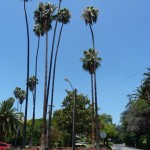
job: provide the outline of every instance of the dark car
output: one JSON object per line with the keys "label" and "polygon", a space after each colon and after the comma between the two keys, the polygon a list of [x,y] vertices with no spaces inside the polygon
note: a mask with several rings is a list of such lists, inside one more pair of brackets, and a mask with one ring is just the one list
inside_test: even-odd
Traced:
{"label": "dark car", "polygon": [[0,142],[0,150],[5,150],[11,147],[10,146],[10,145],[6,143],[2,142]]}

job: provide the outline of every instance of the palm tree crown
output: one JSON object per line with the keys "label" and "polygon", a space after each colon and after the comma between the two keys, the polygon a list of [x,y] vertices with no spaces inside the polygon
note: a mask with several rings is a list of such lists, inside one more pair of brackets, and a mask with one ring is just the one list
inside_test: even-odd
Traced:
{"label": "palm tree crown", "polygon": [[44,32],[41,27],[39,23],[38,23],[34,25],[33,31],[35,34],[35,35],[39,37],[44,35]]}
{"label": "palm tree crown", "polygon": [[96,9],[92,6],[88,6],[88,7],[84,9],[82,14],[81,17],[85,22],[87,26],[87,24],[92,25],[94,24],[92,23],[96,23],[98,15],[98,11],[99,13],[98,9]]}
{"label": "palm tree crown", "polygon": [[90,48],[89,50],[85,51],[84,52],[84,56],[85,57],[81,58],[81,60],[83,63],[82,67],[83,67],[84,70],[89,72],[90,74],[94,74],[95,70],[99,67],[101,66],[100,63],[100,61],[103,60],[99,57],[97,57],[98,55],[98,51],[93,50],[95,49]]}
{"label": "palm tree crown", "polygon": [[64,24],[68,24],[66,23],[70,22],[71,15],[69,9],[65,8],[62,9],[61,8],[58,14],[58,21],[63,23]]}
{"label": "palm tree crown", "polygon": [[150,104],[150,68],[148,68],[148,72],[146,73],[144,73],[145,78],[144,78],[143,83],[142,87],[143,85],[143,94],[144,92],[146,97],[145,100],[147,100]]}
{"label": "palm tree crown", "polygon": [[33,91],[35,87],[36,84],[38,84],[38,80],[35,76],[31,76],[29,79],[28,83],[27,84],[29,87],[30,91]]}
{"label": "palm tree crown", "polygon": [[143,83],[147,88],[148,86],[150,90],[150,68],[146,68],[148,69],[148,72],[146,73],[144,73],[145,79],[144,77]]}
{"label": "palm tree crown", "polygon": [[13,137],[14,133],[16,133],[18,126],[21,126],[20,115],[22,114],[18,113],[17,114],[17,109],[15,108],[13,108],[14,100],[15,102],[14,98],[11,98],[11,97],[7,100],[5,100],[0,103],[0,133],[1,137],[0,135],[0,140],[5,140],[5,137],[8,135],[12,135]]}
{"label": "palm tree crown", "polygon": [[14,96],[15,94],[16,99],[18,99],[20,104],[22,105],[23,102],[26,97],[26,92],[25,91],[18,87],[17,86],[13,92]]}
{"label": "palm tree crown", "polygon": [[40,29],[43,31],[40,33],[44,34],[42,33],[49,31],[51,29],[51,25],[53,18],[53,14],[56,9],[55,5],[49,4],[51,3],[45,3],[44,5],[41,1],[38,6],[37,10],[34,11],[34,15],[35,23],[36,24],[40,25]]}
{"label": "palm tree crown", "polygon": [[17,86],[13,92],[13,93],[15,96],[17,100],[19,98],[19,94],[21,90],[22,89],[18,87]]}

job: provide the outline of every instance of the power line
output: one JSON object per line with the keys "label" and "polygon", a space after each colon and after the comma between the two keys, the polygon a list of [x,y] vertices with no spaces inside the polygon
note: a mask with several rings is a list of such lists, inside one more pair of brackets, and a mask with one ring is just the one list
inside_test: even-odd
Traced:
{"label": "power line", "polygon": [[106,88],[102,90],[99,90],[98,93],[101,92],[101,93],[106,91],[124,82],[130,79],[130,78],[134,78],[133,77],[147,69],[148,68],[145,68],[141,70],[123,79],[117,82]]}

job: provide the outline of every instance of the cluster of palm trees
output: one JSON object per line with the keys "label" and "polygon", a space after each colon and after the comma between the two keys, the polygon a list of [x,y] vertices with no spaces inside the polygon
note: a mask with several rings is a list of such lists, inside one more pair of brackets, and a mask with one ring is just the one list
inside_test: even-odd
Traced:
{"label": "cluster of palm trees", "polygon": [[[26,9],[26,3],[29,0],[24,0],[24,11],[26,23],[27,37],[27,77],[26,92],[24,92],[26,100],[25,103],[25,109],[23,141],[23,147],[25,147],[26,141],[26,124],[27,120],[28,100],[28,92],[29,88],[33,95],[33,111],[32,130],[30,138],[30,146],[32,146],[32,137],[34,129],[35,112],[36,96],[36,86],[38,83],[37,75],[38,71],[38,56],[40,45],[40,36],[46,36],[45,53],[45,72],[44,89],[43,112],[42,130],[41,135],[41,149],[48,148],[49,144],[49,140],[51,128],[51,121],[53,101],[55,81],[56,68],[58,52],[59,48],[60,41],[64,25],[70,22],[71,15],[69,10],[66,8],[61,9],[62,0],[59,0],[58,8],[54,5],[50,3],[46,3],[40,2],[37,9],[34,12],[34,19],[35,23],[33,31],[38,38],[37,48],[36,52],[35,69],[35,75],[30,77],[29,78],[30,64],[30,45],[29,30],[27,14]],[[91,77],[92,96],[93,118],[93,129],[92,127],[93,135],[93,141],[94,139],[94,130],[96,124],[96,131],[95,138],[96,136],[97,149],[99,146],[99,128],[97,99],[96,76],[96,70],[100,65],[101,58],[98,57],[98,52],[95,50],[94,35],[92,28],[93,23],[96,23],[98,14],[98,10],[92,6],[85,8],[81,17],[85,20],[86,25],[89,25],[92,37],[92,48],[84,52],[84,58],[80,59],[83,61],[83,68],[90,73]],[[48,38],[49,32],[52,28],[52,22],[55,22],[50,56],[48,54],[48,50],[49,42]],[[50,108],[49,117],[49,124],[50,125],[46,126],[46,121],[48,110],[47,111],[48,103],[50,104]],[[56,41],[56,32],[58,29],[58,23],[62,23],[61,24],[57,42]],[[50,88],[51,90],[51,94],[50,103],[49,102],[49,98]],[[56,49],[54,52],[55,44],[56,43]],[[15,92],[18,90],[16,88]],[[48,127],[48,132],[46,131]],[[20,97],[15,97],[18,98]]]}
{"label": "cluster of palm trees", "polygon": [[[50,144],[49,145],[49,140],[51,128],[50,129],[51,123],[51,119],[52,113],[51,115],[52,110],[53,102],[54,89],[55,77],[56,68],[57,58],[59,47],[61,37],[64,24],[65,24],[69,23],[71,15],[69,10],[66,8],[60,9],[61,5],[61,0],[59,2],[59,6],[56,14],[54,14],[56,10],[56,6],[49,3],[39,3],[37,10],[35,10],[34,15],[35,23],[35,27],[34,31],[38,31],[38,33],[35,35],[39,35],[39,31],[40,31],[41,35],[46,35],[46,41],[45,60],[45,75],[44,92],[44,96],[43,115],[42,129],[41,136],[41,146],[44,150],[46,144],[46,147],[47,149]],[[52,27],[52,21],[55,21],[55,25],[54,29],[52,46],[51,49],[51,54],[49,59],[48,56],[48,32]],[[47,128],[46,125],[47,111],[49,96],[50,86],[51,85],[51,93],[50,110],[51,110],[49,113],[49,124]],[[54,54],[54,46],[56,33],[57,27],[58,22],[61,23],[61,26],[58,38],[55,54],[55,57]],[[54,63],[52,60],[54,56]],[[53,73],[52,70],[52,66],[54,66],[53,68]],[[47,131],[46,129],[48,128],[48,132],[45,131]],[[49,64],[48,66],[48,62],[49,60]],[[37,29],[38,26],[38,30]],[[49,69],[48,67],[49,65]],[[52,84],[51,82],[52,80]]]}
{"label": "cluster of palm trees", "polygon": [[[51,128],[50,129],[51,123],[51,113],[49,113],[49,131],[50,132],[46,133],[46,126],[47,110],[49,97],[50,85],[52,86],[51,89],[51,99],[50,103],[51,111],[49,112],[52,112],[53,101],[54,89],[56,66],[58,51],[61,37],[64,24],[65,24],[69,23],[71,16],[70,11],[66,8],[61,9],[61,4],[62,0],[59,0],[59,4],[58,9],[55,5],[48,3],[44,3],[40,2],[37,9],[34,12],[34,17],[35,23],[33,31],[38,38],[38,42],[36,54],[35,69],[35,75],[31,77],[29,77],[30,51],[30,46],[29,31],[27,14],[26,9],[26,2],[28,2],[28,0],[24,0],[24,10],[26,23],[27,35],[27,76],[26,97],[25,113],[24,126],[24,130],[23,147],[25,147],[26,141],[26,123],[27,119],[28,99],[28,88],[32,91],[33,95],[33,110],[32,133],[34,130],[35,109],[36,97],[36,85],[38,82],[37,78],[38,60],[38,56],[40,44],[40,37],[45,35],[46,39],[45,60],[45,70],[44,91],[43,112],[42,132],[41,133],[41,149],[44,149],[46,145],[48,146],[49,145],[48,140],[46,142],[47,137],[49,137]],[[55,21],[55,25],[54,29],[52,46],[51,49],[51,54],[49,58],[48,51],[48,34],[49,32],[52,28],[52,22]],[[56,30],[58,29],[58,23],[61,23],[61,27],[60,30],[56,47],[55,56],[54,55],[54,44],[56,40],[55,38],[56,34]],[[30,139],[30,144],[28,145],[32,146],[32,135],[34,134],[31,134]],[[58,11],[55,13],[56,9]],[[54,58],[54,63],[53,60],[53,56]],[[53,68],[53,73],[52,70],[52,66]],[[49,60],[49,65],[48,63]]]}

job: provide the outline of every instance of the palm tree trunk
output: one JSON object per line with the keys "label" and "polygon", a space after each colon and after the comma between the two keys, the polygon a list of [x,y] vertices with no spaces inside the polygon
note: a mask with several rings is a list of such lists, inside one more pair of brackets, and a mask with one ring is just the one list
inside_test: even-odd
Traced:
{"label": "palm tree trunk", "polygon": [[44,99],[43,114],[42,128],[41,137],[41,145],[40,149],[43,150],[45,150],[46,142],[46,123],[47,109],[47,102],[48,104],[47,99],[47,92],[46,94],[47,86],[47,80],[48,66],[48,30],[46,33],[46,46],[45,61],[45,76],[44,91]]}
{"label": "palm tree trunk", "polygon": [[92,28],[93,27],[89,24],[90,30],[91,30],[92,40],[93,48],[95,51],[95,45],[94,38],[94,34]]}
{"label": "palm tree trunk", "polygon": [[[30,138],[29,143],[29,147],[32,147],[33,135],[34,131],[35,117],[35,112],[36,98],[36,85],[35,83],[35,88],[33,92],[33,112],[32,125]],[[38,43],[36,55],[35,68],[35,79],[37,79],[37,73],[38,59],[39,48],[40,42],[40,35],[38,38]]]}
{"label": "palm tree trunk", "polygon": [[[29,76],[29,71],[30,57],[30,45],[29,32],[28,21],[26,9],[26,0],[24,0],[24,10],[26,23],[27,37],[27,82],[28,84]],[[24,131],[23,136],[22,147],[25,148],[26,142],[26,131],[27,117],[28,102],[28,93],[29,89],[28,91],[28,86],[26,83],[26,98],[25,111],[24,126],[23,133]]]}
{"label": "palm tree trunk", "polygon": [[[49,97],[50,84],[51,76],[52,64],[53,56],[54,46],[56,33],[58,22],[58,18],[56,18],[56,21],[54,31],[52,45],[51,51],[50,64],[49,69],[48,80],[47,93],[47,102]],[[62,0],[60,0],[59,3],[58,11],[57,14],[58,14],[60,9]]]}
{"label": "palm tree trunk", "polygon": [[[97,98],[97,94],[96,79],[96,74],[95,61],[94,63],[94,72],[95,70],[94,75],[94,85],[95,99],[95,115],[96,129],[96,144],[97,150],[101,149],[100,148],[99,145],[99,124],[98,111]],[[91,32],[92,38],[93,48],[95,51],[95,47],[94,34],[92,28],[92,27],[89,23],[89,25]]]}
{"label": "palm tree trunk", "polygon": [[35,115],[35,104],[34,91],[32,92],[33,100],[33,110],[32,119],[32,123],[31,132],[29,140],[29,146],[31,149],[32,145],[33,135],[34,123],[35,119],[34,121]]}
{"label": "palm tree trunk", "polygon": [[94,133],[94,126],[95,128],[94,123],[94,117],[95,119],[94,115],[95,117],[94,108],[94,91],[93,82],[94,84],[93,79],[93,74],[91,74],[91,86],[92,100],[92,145],[94,149],[94,138],[95,140]]}
{"label": "palm tree trunk", "polygon": [[[61,36],[63,27],[63,23],[62,23],[60,31],[57,45],[55,57],[54,63],[53,74],[52,85],[51,100],[50,108],[49,117],[48,133],[48,140],[49,138],[50,140],[51,126],[51,120],[52,114],[53,100],[54,93],[55,81],[55,73],[56,69],[57,59],[59,47]],[[48,146],[50,146],[49,140],[48,141]]]}
{"label": "palm tree trunk", "polygon": [[99,123],[98,110],[97,97],[97,92],[96,79],[96,72],[95,70],[94,77],[94,85],[95,91],[94,89],[95,93],[95,113],[96,127],[96,144],[97,150],[99,150],[100,149],[99,144]]}
{"label": "palm tree trunk", "polygon": [[[20,136],[20,127],[18,127],[16,133],[15,142],[15,146],[13,147],[16,147],[17,143],[18,136]],[[20,104],[20,113],[21,115],[22,108],[22,104]],[[18,107],[18,113],[19,111],[19,105]],[[20,120],[21,122],[21,118],[20,116]],[[19,99],[18,102],[19,104]]]}

